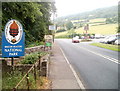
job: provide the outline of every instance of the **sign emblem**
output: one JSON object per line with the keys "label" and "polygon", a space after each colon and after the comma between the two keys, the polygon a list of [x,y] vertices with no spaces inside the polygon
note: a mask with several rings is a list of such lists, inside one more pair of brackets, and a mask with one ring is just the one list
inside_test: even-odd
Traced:
{"label": "sign emblem", "polygon": [[6,24],[5,29],[5,36],[7,41],[11,44],[16,44],[20,41],[22,37],[23,31],[22,25],[20,24],[21,23],[16,20],[11,20]]}

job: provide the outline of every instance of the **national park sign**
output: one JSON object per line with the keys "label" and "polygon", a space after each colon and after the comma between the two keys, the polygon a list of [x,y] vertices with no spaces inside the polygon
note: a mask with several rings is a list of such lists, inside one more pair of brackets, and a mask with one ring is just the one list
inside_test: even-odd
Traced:
{"label": "national park sign", "polygon": [[2,57],[15,57],[24,56],[24,52],[25,42],[24,44],[25,38],[25,33],[23,32],[23,28],[20,22],[16,20],[12,20],[8,21],[5,27],[5,29],[3,33],[2,34]]}

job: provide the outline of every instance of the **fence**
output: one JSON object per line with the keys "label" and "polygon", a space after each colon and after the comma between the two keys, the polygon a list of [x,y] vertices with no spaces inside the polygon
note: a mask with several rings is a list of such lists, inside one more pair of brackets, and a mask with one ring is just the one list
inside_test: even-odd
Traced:
{"label": "fence", "polygon": [[[19,90],[20,91],[21,88],[21,91],[24,89],[29,91],[31,89],[36,89],[38,85],[41,85],[43,84],[42,81],[41,77],[43,76],[47,77],[48,75],[48,66],[50,58],[50,55],[49,54],[41,58],[40,56],[39,59],[35,64],[31,65],[30,69],[29,69],[23,77],[17,84],[13,89],[13,91],[15,91]],[[38,83],[39,81],[39,84]]]}

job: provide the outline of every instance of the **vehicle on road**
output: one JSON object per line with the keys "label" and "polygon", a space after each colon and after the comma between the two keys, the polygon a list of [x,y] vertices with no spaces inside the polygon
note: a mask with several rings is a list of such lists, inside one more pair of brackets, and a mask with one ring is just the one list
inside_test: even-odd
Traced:
{"label": "vehicle on road", "polygon": [[79,37],[77,36],[72,38],[72,43],[79,43],[80,41]]}

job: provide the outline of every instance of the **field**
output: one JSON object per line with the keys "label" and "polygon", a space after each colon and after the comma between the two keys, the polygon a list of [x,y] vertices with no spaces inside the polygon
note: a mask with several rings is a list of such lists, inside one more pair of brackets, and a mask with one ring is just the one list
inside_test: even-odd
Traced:
{"label": "field", "polygon": [[100,18],[96,19],[92,19],[88,22],[94,23],[95,22],[105,22],[106,19],[104,18]]}
{"label": "field", "polygon": [[[105,35],[114,34],[116,34],[117,30],[117,24],[107,24],[105,25],[90,26],[88,32],[88,33],[92,34],[92,33]],[[78,33],[84,33],[85,32],[83,27],[75,30],[77,34]]]}
{"label": "field", "polygon": [[55,37],[58,37],[61,36],[59,37],[67,35],[67,31],[63,32],[57,33],[56,32]]}
{"label": "field", "polygon": [[[119,25],[115,24],[107,24],[105,25],[100,25],[94,26],[90,26],[88,32],[90,34],[100,34],[105,35],[116,34],[117,32],[117,26]],[[82,34],[85,33],[83,26],[82,28],[77,29],[74,31],[78,34]],[[65,32],[57,33],[56,32],[55,37],[63,36],[68,35],[66,30]]]}
{"label": "field", "polygon": [[[96,34],[107,35],[116,34],[117,32],[117,30],[118,24],[107,24],[105,23],[106,19],[104,18],[99,18],[95,19],[89,20],[89,28],[88,33],[91,34]],[[68,36],[68,32],[66,30],[65,32],[57,33],[55,35],[56,39],[57,38],[63,37],[62,38],[66,36],[67,34]],[[82,27],[74,30],[77,34],[81,34],[85,33],[84,27]],[[74,20],[76,21],[71,21],[73,22],[77,22],[81,20]]]}

